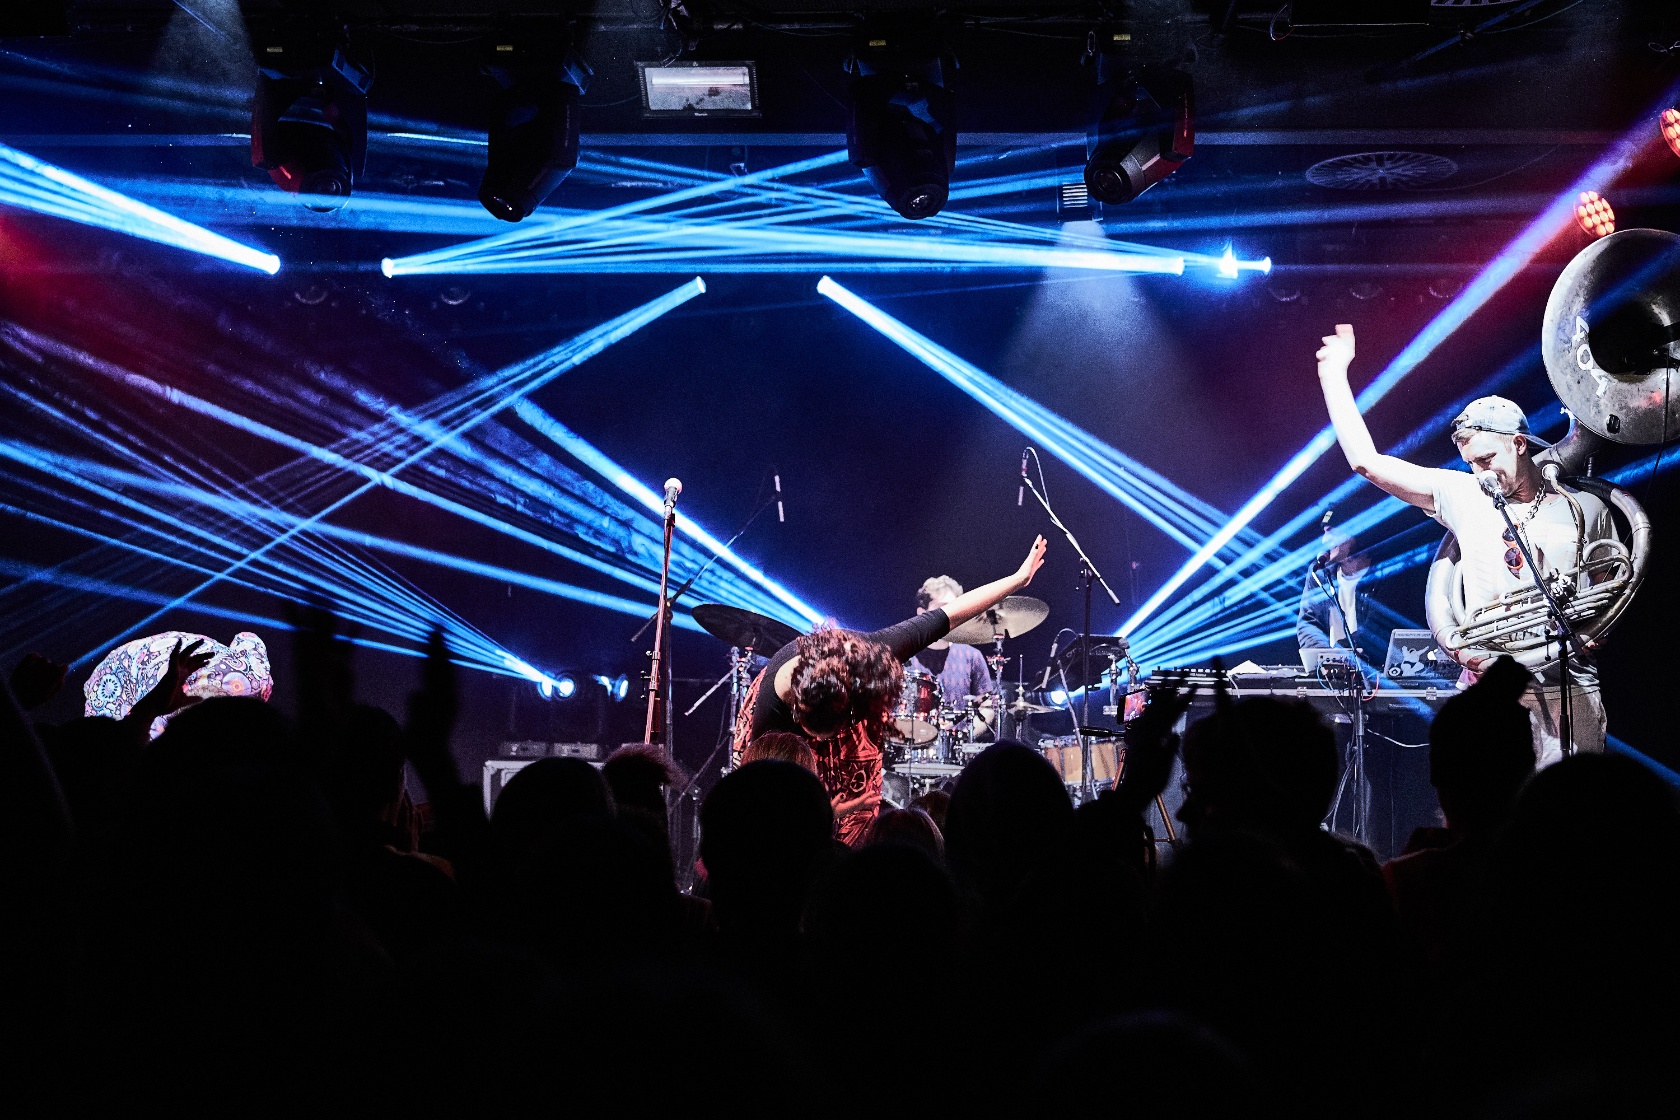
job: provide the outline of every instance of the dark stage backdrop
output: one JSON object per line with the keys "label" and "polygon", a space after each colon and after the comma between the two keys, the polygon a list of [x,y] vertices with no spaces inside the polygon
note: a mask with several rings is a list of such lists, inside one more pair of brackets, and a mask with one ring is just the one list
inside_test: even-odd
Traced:
{"label": "dark stage backdrop", "polygon": [[[1079,626],[1078,575],[1071,552],[1030,502],[1016,506],[1021,434],[814,291],[815,276],[717,277],[708,293],[539,391],[536,401],[651,486],[670,474],[685,480],[681,509],[723,537],[749,514],[773,470],[783,479],[787,522],[760,516],[738,547],[818,609],[853,627],[879,627],[912,613],[914,588],[928,575],[948,574],[971,586],[1012,570],[1037,531],[1051,536],[1050,558],[1031,591],[1052,604],[1050,623],[1013,645],[1029,672],[1041,667],[1056,628]],[[1263,283],[1219,287],[1187,279],[1025,273],[996,279],[852,277],[850,287],[982,368],[1225,510],[1234,509],[1325,422],[1311,359],[1320,334],[1347,320],[1360,332],[1356,382],[1372,377],[1443,305],[1419,283],[1398,279],[1374,299],[1321,283],[1284,302]],[[469,298],[447,304],[439,279],[391,280],[369,273],[268,278],[178,269],[178,260],[147,248],[123,249],[130,266],[104,274],[11,273],[5,284],[7,318],[118,360],[145,331],[169,332],[217,358],[241,332],[284,343],[291,361],[347,368],[402,401],[418,402],[463,380],[463,359],[485,369],[526,356],[672,287],[681,277],[451,279]],[[432,567],[392,562],[399,572],[510,650],[545,669],[634,677],[644,664],[635,618]],[[1666,540],[1680,514],[1669,474],[1635,481],[1657,524],[1657,551],[1644,592],[1603,655],[1611,731],[1668,764],[1680,764],[1667,728],[1676,659],[1667,621],[1674,616],[1676,559]],[[1379,444],[1392,444],[1491,371],[1515,360],[1525,372],[1508,394],[1533,411],[1553,399],[1535,353],[1539,317],[1552,276],[1543,271],[1514,282],[1371,413]],[[505,738],[632,740],[640,734],[639,702],[612,703],[586,682],[572,701],[543,701],[529,683],[468,673],[460,756],[471,770]],[[1046,454],[1048,495],[1122,594],[1119,609],[1097,597],[1093,626],[1109,632],[1185,558],[1185,551]],[[397,496],[375,491],[343,514],[344,523],[552,578],[576,579],[563,562]],[[398,712],[417,668],[411,659],[363,650],[359,657],[363,696]],[[722,643],[680,632],[673,647],[683,707],[726,667]],[[116,602],[39,643],[61,659],[139,616],[141,609]],[[1258,525],[1267,529],[1317,499],[1347,475],[1334,451],[1288,490]],[[695,767],[709,755],[719,731],[721,694],[677,726],[678,759]],[[8,552],[35,563],[62,562],[84,545],[47,528],[13,526]],[[1390,579],[1378,594],[1403,615],[1422,619],[1420,571]],[[1418,514],[1385,525],[1392,551],[1434,541],[1440,532]],[[10,228],[12,252],[49,253],[47,224],[20,220]],[[265,633],[276,657],[276,703],[289,707],[293,688],[285,634]],[[229,637],[234,624],[183,612],[162,624]],[[1431,433],[1414,455],[1444,464],[1454,453],[1444,433]],[[225,430],[182,420],[183,437],[240,446]],[[1228,655],[1288,661],[1288,642]],[[64,696],[46,716],[69,715],[74,699]],[[1342,516],[1378,497],[1367,488]]]}

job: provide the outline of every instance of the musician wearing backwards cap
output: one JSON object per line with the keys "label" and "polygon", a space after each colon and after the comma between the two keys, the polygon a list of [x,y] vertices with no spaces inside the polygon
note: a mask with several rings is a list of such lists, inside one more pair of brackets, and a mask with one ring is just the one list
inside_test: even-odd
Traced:
{"label": "musician wearing backwards cap", "polygon": [[[1542,572],[1574,568],[1580,562],[1575,517],[1561,494],[1548,485],[1531,452],[1549,445],[1535,437],[1521,408],[1505,398],[1490,395],[1471,402],[1452,424],[1451,437],[1470,472],[1424,467],[1377,451],[1348,383],[1348,368],[1355,352],[1353,327],[1341,323],[1317,353],[1319,377],[1334,431],[1352,469],[1388,493],[1424,511],[1454,534],[1459,546],[1466,608],[1472,610],[1495,601],[1508,592],[1533,586],[1533,576],[1501,513],[1477,479],[1490,477],[1507,501],[1507,510]],[[1605,720],[1595,663],[1588,656],[1570,654],[1571,738],[1576,751],[1599,752],[1604,750]],[[1538,766],[1560,759],[1561,673],[1555,664],[1538,677],[1522,700],[1530,711]],[[1584,514],[1586,542],[1614,535],[1609,508],[1594,495],[1568,487]],[[1458,656],[1465,669],[1463,681],[1473,681],[1492,659],[1467,649]]]}

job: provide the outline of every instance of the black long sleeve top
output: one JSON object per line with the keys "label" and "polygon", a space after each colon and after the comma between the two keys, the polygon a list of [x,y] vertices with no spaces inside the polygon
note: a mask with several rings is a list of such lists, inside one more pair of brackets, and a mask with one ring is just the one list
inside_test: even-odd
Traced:
{"label": "black long sleeve top", "polygon": [[[858,634],[861,638],[885,645],[900,662],[906,661],[950,632],[949,619],[943,609],[936,608],[880,630]],[[797,652],[797,641],[782,646],[770,659],[764,670],[764,680],[757,695],[752,718],[752,734],[754,738],[768,732],[802,732],[793,719],[790,706],[776,694],[775,679],[780,670]]]}

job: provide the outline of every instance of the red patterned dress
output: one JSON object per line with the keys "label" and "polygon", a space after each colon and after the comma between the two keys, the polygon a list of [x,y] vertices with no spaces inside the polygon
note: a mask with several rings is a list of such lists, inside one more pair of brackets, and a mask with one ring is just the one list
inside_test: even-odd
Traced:
{"label": "red patterned dress", "polygon": [[[880,794],[882,787],[883,757],[880,745],[871,741],[861,727],[854,727],[836,737],[810,741],[817,758],[818,774],[832,799],[852,800],[867,794]],[[804,734],[793,718],[788,704],[775,694],[772,683],[778,671],[798,653],[796,641],[780,648],[752,683],[733,732],[733,758],[737,760],[751,740],[768,732],[782,731]],[[862,638],[886,646],[899,661],[904,662],[950,631],[944,610],[935,609],[881,630],[858,634]],[[852,812],[838,822],[837,836],[850,846],[859,842],[876,814],[876,810]]]}

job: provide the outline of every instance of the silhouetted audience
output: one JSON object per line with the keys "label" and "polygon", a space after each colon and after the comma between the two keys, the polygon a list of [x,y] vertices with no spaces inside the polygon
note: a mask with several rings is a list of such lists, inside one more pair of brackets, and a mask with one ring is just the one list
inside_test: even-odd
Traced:
{"label": "silhouetted audience", "polygon": [[1406,853],[1384,865],[1383,871],[1405,935],[1422,958],[1436,971],[1455,966],[1478,894],[1485,861],[1511,812],[1522,785],[1534,773],[1535,763],[1529,712],[1519,701],[1531,676],[1511,658],[1500,658],[1475,684],[1446,702],[1431,723],[1429,748],[1430,780],[1437,792],[1446,828],[1417,830]]}
{"label": "silhouetted audience", "polygon": [[[598,768],[579,759],[542,759],[518,771],[488,814],[478,784],[463,780],[450,749],[458,715],[453,666],[435,636],[404,720],[357,701],[349,647],[319,611],[299,619],[294,721],[256,699],[191,700],[180,688],[200,655],[177,648],[160,683],[125,716],[35,727],[24,713],[63,683],[59,665],[31,657],[0,688],[0,837],[6,846],[3,977],[17,1099],[49,1092],[56,1111],[281,1109],[462,1115],[487,1110],[825,1116],[862,1110],[938,1115],[1644,1116],[1671,1113],[1665,1065],[1680,1036],[1668,1013],[1680,986],[1662,962],[1680,906],[1680,800],[1655,770],[1621,754],[1576,756],[1535,775],[1522,669],[1505,661],[1443,707],[1431,728],[1430,769],[1446,821],[1381,870],[1367,849],[1324,828],[1340,775],[1332,733],[1307,704],[1223,697],[1183,734],[1184,836],[1163,872],[1143,814],[1169,780],[1188,694],[1165,681],[1127,731],[1120,782],[1076,810],[1061,775],[1037,750],[1008,741],[987,748],[943,791],[877,814],[856,850],[834,841],[834,809],[800,736],[765,736],[709,790],[699,813],[709,901],[677,891],[667,808],[686,780],[657,749],[623,748]],[[430,805],[439,856],[417,850],[418,801]]]}
{"label": "silhouetted audience", "polygon": [[1405,1022],[1406,968],[1392,910],[1378,865],[1368,849],[1322,829],[1338,784],[1337,754],[1332,733],[1308,703],[1250,698],[1227,704],[1188,728],[1183,750],[1185,799],[1180,811],[1190,842],[1164,878],[1149,938],[1160,966],[1141,979],[1146,1002],[1180,1011],[1213,1027],[1255,1058],[1268,1079],[1266,1089],[1305,1114],[1327,1114],[1370,1081],[1377,1060],[1393,1061]]}
{"label": "silhouetted audience", "polygon": [[911,807],[919,809],[926,813],[943,835],[947,813],[950,805],[951,795],[947,790],[935,788],[911,800]]}
{"label": "silhouetted audience", "polygon": [[792,763],[814,773],[818,770],[816,756],[809,743],[803,736],[790,732],[767,732],[753,740],[742,753],[739,765],[762,760],[778,760]]}
{"label": "silhouetted audience", "polygon": [[929,815],[920,808],[911,807],[904,809],[889,809],[879,812],[865,833],[862,846],[866,847],[884,844],[901,844],[918,848],[939,866],[944,865],[944,842],[942,834]]}

